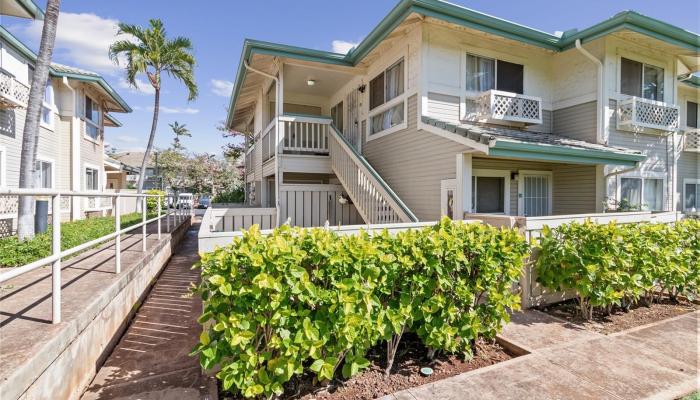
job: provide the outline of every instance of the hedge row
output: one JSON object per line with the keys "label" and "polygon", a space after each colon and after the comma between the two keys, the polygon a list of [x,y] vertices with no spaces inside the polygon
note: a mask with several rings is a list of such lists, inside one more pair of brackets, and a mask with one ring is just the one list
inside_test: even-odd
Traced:
{"label": "hedge row", "polygon": [[649,304],[666,293],[672,297],[680,294],[691,297],[697,295],[700,284],[700,220],[685,220],[675,224],[635,224],[623,225],[612,223],[603,225],[590,222],[565,224],[555,229],[545,229],[539,244],[540,252],[537,263],[538,281],[548,288],[559,290],[570,288],[576,290],[582,315],[589,320],[595,308],[610,311],[613,306],[628,308],[639,301]]}
{"label": "hedge row", "polygon": [[284,384],[295,376],[311,371],[320,382],[339,376],[351,377],[370,365],[365,356],[369,348],[381,342],[387,342],[386,373],[390,371],[394,355],[404,332],[414,332],[430,350],[471,355],[474,341],[479,337],[493,338],[509,319],[509,310],[519,309],[519,295],[511,291],[521,274],[523,260],[529,250],[524,238],[514,230],[501,230],[480,224],[465,224],[445,219],[433,227],[390,235],[385,231],[371,236],[364,232],[344,237],[325,229],[301,229],[284,226],[264,237],[255,226],[228,246],[203,255],[200,265],[203,278],[198,290],[206,304],[200,322],[205,327],[195,351],[204,369],[221,368],[217,375],[226,390],[233,387],[246,397],[271,397],[284,392]]}

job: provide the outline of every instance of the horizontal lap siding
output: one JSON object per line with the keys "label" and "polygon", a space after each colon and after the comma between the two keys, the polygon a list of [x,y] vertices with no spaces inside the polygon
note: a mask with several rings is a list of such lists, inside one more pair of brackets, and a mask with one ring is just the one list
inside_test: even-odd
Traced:
{"label": "horizontal lap siding", "polygon": [[596,213],[596,167],[584,165],[558,165],[553,172],[553,215],[589,213]]}
{"label": "horizontal lap siding", "polygon": [[678,210],[682,210],[683,188],[683,183],[684,179],[700,179],[700,153],[681,152],[678,159],[677,166],[677,204]]}
{"label": "horizontal lap siding", "polygon": [[596,143],[597,123],[596,125],[597,115],[596,106],[597,102],[593,101],[553,111],[553,133],[559,135],[592,143]]}
{"label": "horizontal lap siding", "polygon": [[363,153],[373,167],[417,217],[422,221],[437,220],[440,216],[440,180],[453,179],[456,175],[456,155],[468,149],[467,147],[425,131],[417,131],[417,97],[413,96],[408,99],[408,114],[407,129],[364,143]]}

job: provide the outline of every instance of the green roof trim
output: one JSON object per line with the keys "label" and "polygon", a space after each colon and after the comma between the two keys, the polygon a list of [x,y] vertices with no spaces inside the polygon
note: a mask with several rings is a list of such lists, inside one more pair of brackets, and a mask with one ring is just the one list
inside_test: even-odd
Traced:
{"label": "green roof trim", "polygon": [[580,31],[573,31],[560,37],[532,28],[440,0],[401,0],[362,41],[357,47],[352,49],[345,55],[336,53],[248,39],[245,40],[237,72],[234,89],[230,101],[226,125],[230,127],[236,102],[247,73],[243,63],[250,60],[253,54],[262,54],[287,57],[322,63],[354,67],[398,26],[410,13],[415,13],[496,35],[549,50],[560,52],[575,47],[576,40],[590,41],[611,33],[625,29],[640,33],[689,50],[700,52],[700,35],[633,11],[624,11],[602,22]]}
{"label": "green roof trim", "polygon": [[121,127],[123,126],[121,122],[115,117],[112,114],[108,113],[104,113],[105,118],[109,120],[111,122],[117,127]]}
{"label": "green roof trim", "polygon": [[678,79],[680,82],[691,87],[700,89],[700,76],[694,75],[689,75],[691,76],[684,75],[686,76],[679,76]]}
{"label": "green roof trim", "polygon": [[25,10],[33,19],[42,20],[44,19],[44,13],[42,9],[35,3],[31,0],[15,0],[17,4]]}
{"label": "green roof trim", "polygon": [[[52,65],[49,70],[49,74],[54,77],[65,77],[72,79],[88,82],[92,82],[96,83],[105,90],[114,101],[126,112],[131,112],[133,111],[123,98],[107,83],[105,79],[98,74],[92,72],[80,70],[76,68],[68,67],[59,64],[57,65]],[[0,25],[0,38],[6,40],[12,48],[18,52],[23,56],[35,62],[38,56],[23,43],[13,35],[4,27]]]}
{"label": "green roof trim", "polygon": [[514,142],[497,140],[493,147],[489,148],[488,155],[493,156],[527,159],[557,162],[584,164],[613,164],[623,166],[633,166],[644,160],[647,156],[640,154],[629,154],[617,152],[578,148],[563,147],[544,144],[537,144]]}

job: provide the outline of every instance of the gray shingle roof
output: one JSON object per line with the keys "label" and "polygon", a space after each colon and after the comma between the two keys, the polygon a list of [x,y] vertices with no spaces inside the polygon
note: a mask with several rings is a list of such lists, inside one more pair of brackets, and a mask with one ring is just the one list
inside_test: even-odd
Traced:
{"label": "gray shingle roof", "polygon": [[84,75],[97,77],[101,76],[98,73],[62,64],[52,62],[51,66],[55,71],[64,73],[73,74]]}

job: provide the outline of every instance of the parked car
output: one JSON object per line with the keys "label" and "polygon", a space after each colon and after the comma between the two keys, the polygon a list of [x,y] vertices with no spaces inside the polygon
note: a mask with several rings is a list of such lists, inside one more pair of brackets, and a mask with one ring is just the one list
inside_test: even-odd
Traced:
{"label": "parked car", "polygon": [[211,198],[208,196],[201,196],[198,201],[197,208],[201,209],[205,209],[209,207],[210,207],[211,202]]}
{"label": "parked car", "polygon": [[176,203],[176,208],[185,208],[189,209],[193,208],[194,202],[194,198],[192,193],[180,193],[178,196],[177,205]]}

